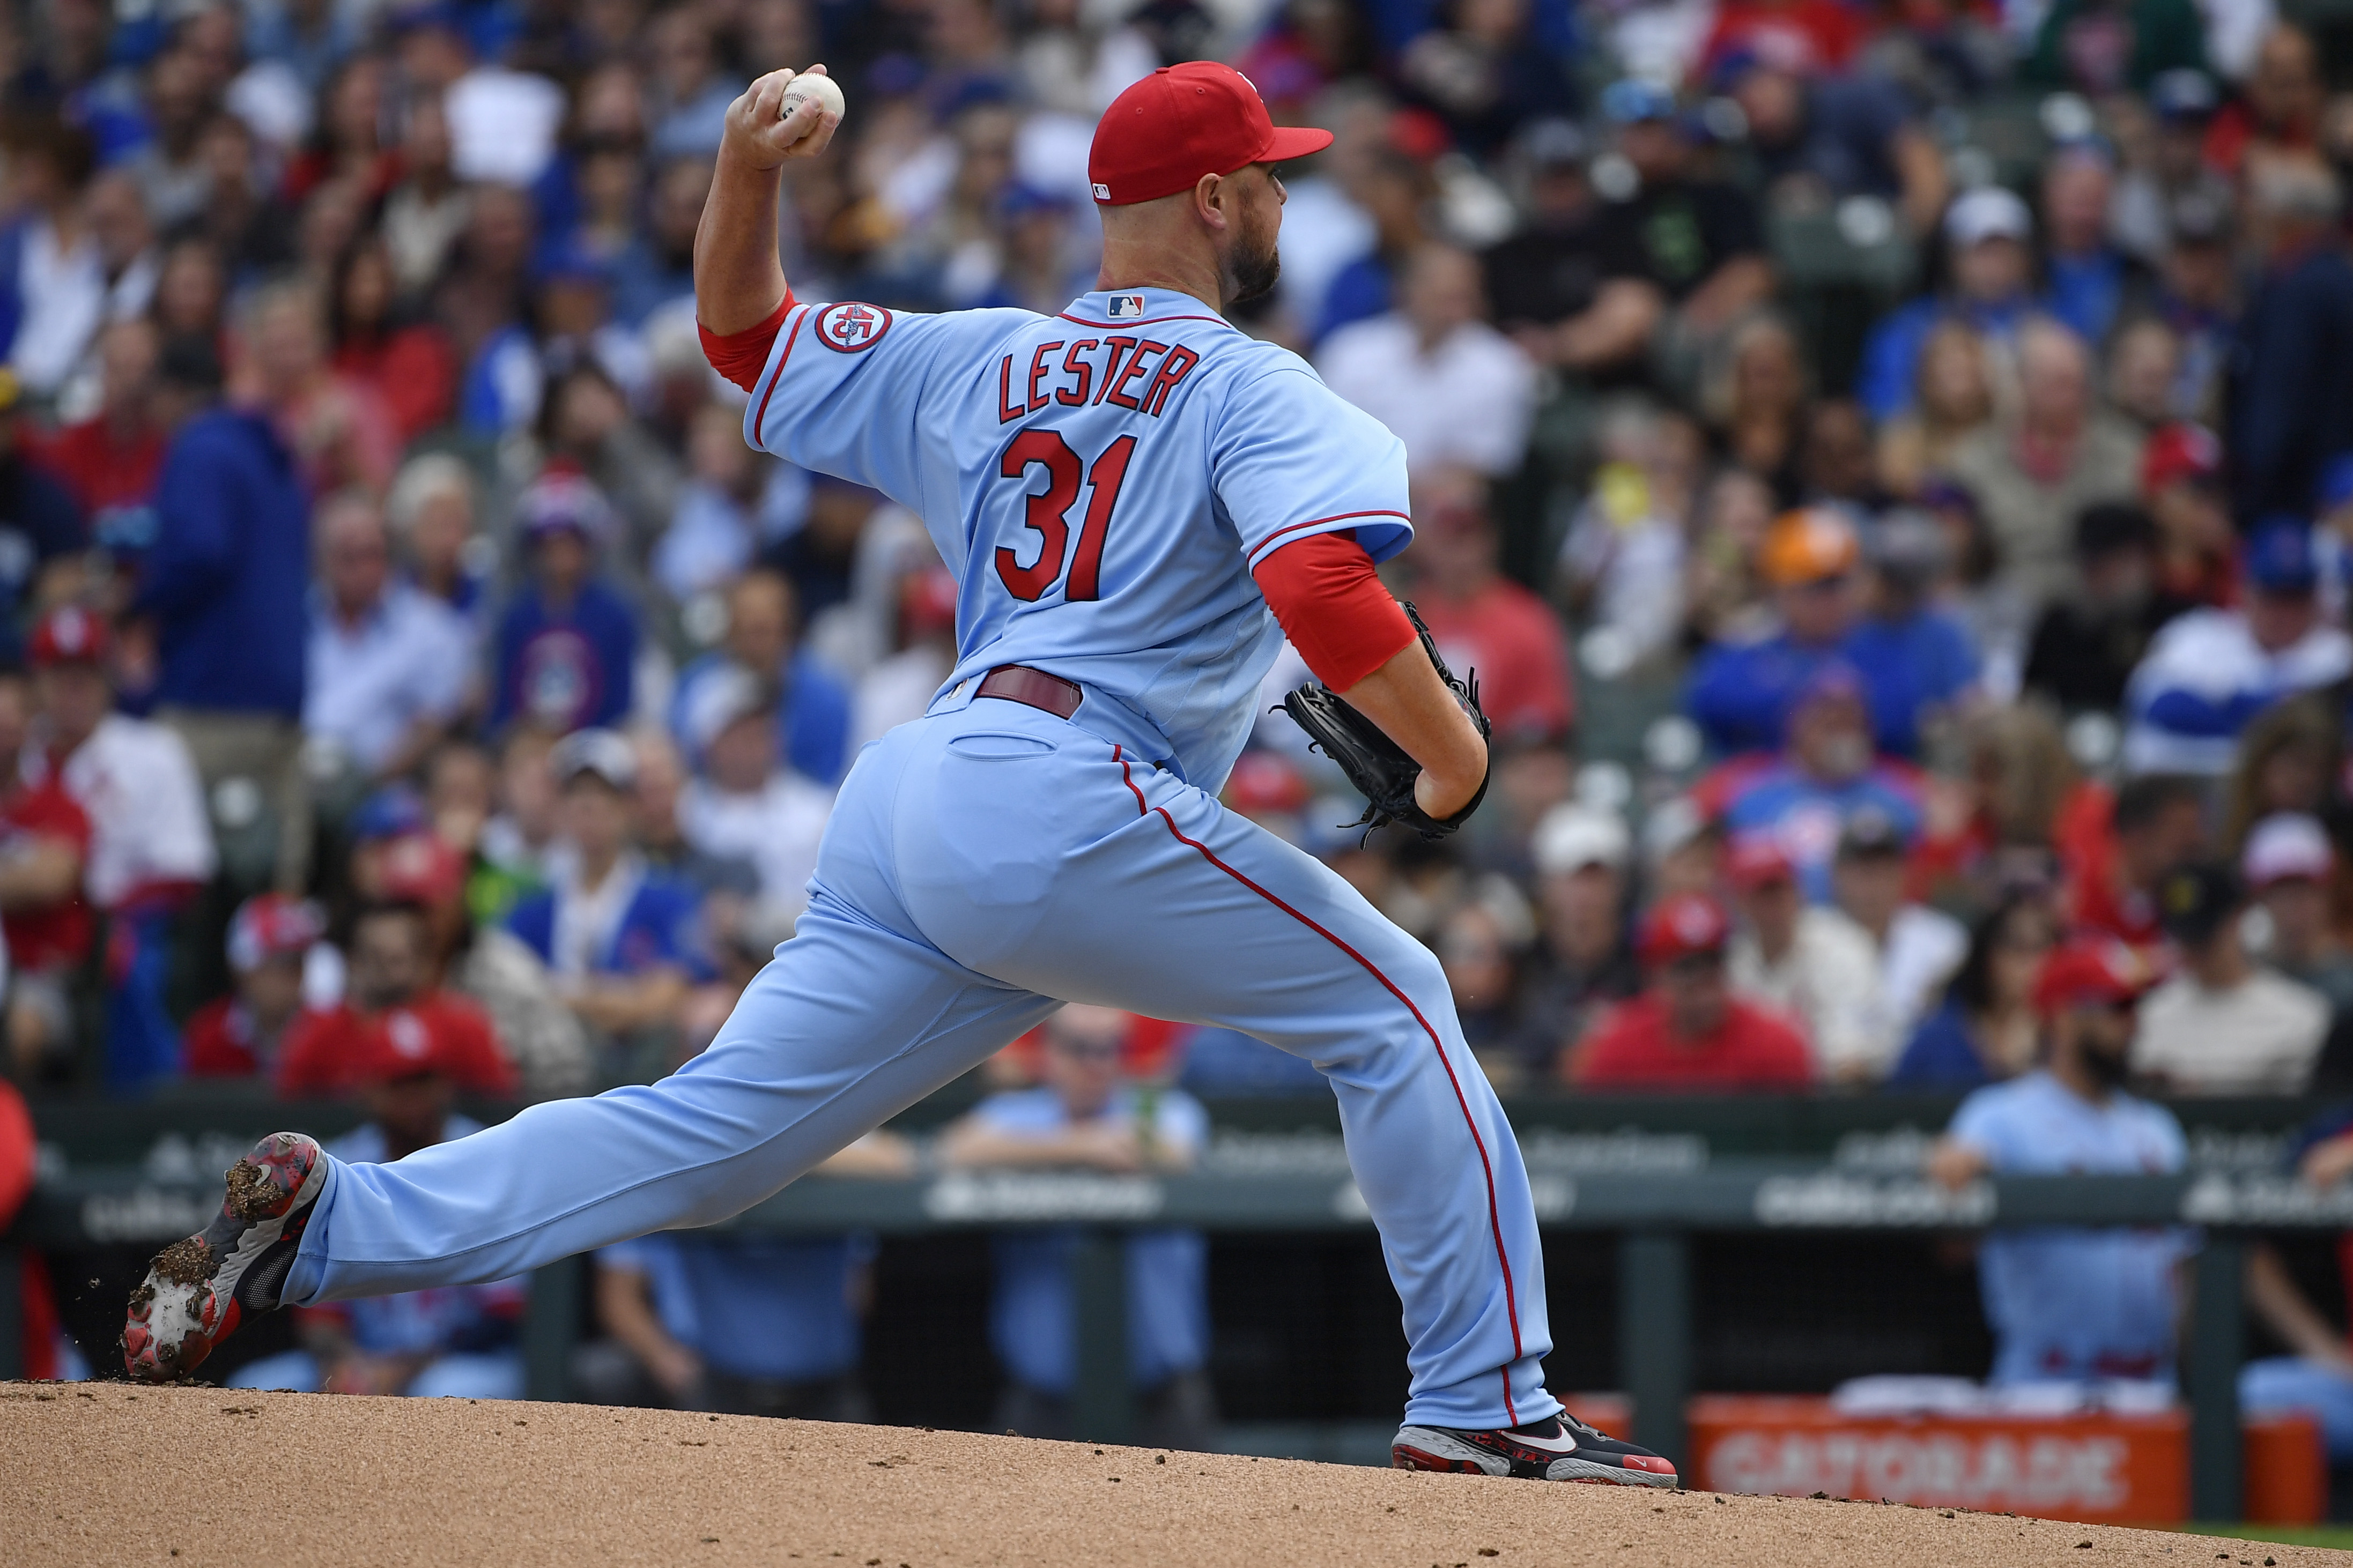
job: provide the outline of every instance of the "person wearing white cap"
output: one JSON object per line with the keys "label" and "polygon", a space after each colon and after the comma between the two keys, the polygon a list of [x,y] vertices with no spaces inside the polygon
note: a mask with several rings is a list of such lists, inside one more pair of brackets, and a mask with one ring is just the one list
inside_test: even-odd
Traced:
{"label": "person wearing white cap", "polygon": [[1867,339],[1855,394],[1874,420],[1883,422],[1906,410],[1915,398],[1917,363],[1931,331],[1947,319],[1964,320],[1990,340],[2004,345],[2032,308],[2031,282],[2033,221],[2025,201],[2006,188],[1992,184],[1964,193],[1947,208],[1943,225],[1954,289],[1949,296],[1918,298],[1882,319]]}
{"label": "person wearing white cap", "polygon": [[[1617,814],[1574,803],[1555,805],[1539,822],[1531,844],[1538,879],[1541,933],[1525,994],[1525,1017],[1529,1039],[1543,1038],[1556,1056],[1573,1047],[1608,1006],[1639,994],[1644,978],[1628,939],[1627,873],[1633,844],[1626,824]],[[1530,1062],[1530,1069],[1540,1074],[1549,1070],[1551,1063]]]}
{"label": "person wearing white cap", "polygon": [[2336,858],[2327,832],[2316,819],[2303,813],[2278,813],[2261,819],[2249,834],[2242,857],[2241,874],[2268,920],[2269,934],[2260,954],[2274,967],[2321,994],[2339,1017],[2353,1006],[2353,960],[2335,934],[2330,907]]}
{"label": "person wearing white cap", "polygon": [[759,898],[763,908],[785,918],[796,917],[808,903],[807,885],[832,804],[832,794],[779,761],[774,690],[741,667],[729,666],[699,680],[681,717],[700,773],[681,793],[678,807],[680,826],[693,847],[714,858],[747,859],[759,872]]}
{"label": "person wearing white cap", "polygon": [[674,1019],[691,973],[702,965],[694,893],[649,868],[632,832],[631,809],[637,770],[635,750],[627,739],[611,730],[587,729],[565,736],[549,760],[561,793],[560,823],[573,854],[554,868],[550,887],[522,899],[508,918],[508,927],[547,965],[564,999],[591,1030],[619,1037],[665,1030]]}

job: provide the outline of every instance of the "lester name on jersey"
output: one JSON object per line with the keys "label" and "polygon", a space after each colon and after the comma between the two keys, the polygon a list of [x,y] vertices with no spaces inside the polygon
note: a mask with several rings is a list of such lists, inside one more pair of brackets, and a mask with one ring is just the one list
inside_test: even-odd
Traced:
{"label": "lester name on jersey", "polygon": [[746,441],[799,465],[874,488],[917,513],[960,584],[958,662],[944,693],[1009,663],[1039,668],[1087,688],[1082,722],[1214,793],[1243,745],[1259,686],[1282,637],[1250,572],[1272,550],[1314,534],[1347,530],[1376,563],[1410,542],[1403,445],[1376,421],[1334,395],[1297,354],[1250,338],[1186,293],[1145,289],[1087,293],[1054,318],[1010,309],[916,315],[854,302],[791,306],[746,408]]}

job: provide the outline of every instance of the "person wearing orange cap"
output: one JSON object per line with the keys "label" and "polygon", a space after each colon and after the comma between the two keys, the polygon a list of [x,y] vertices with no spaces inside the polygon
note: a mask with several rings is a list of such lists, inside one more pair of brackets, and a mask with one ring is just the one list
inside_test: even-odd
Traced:
{"label": "person wearing orange cap", "polygon": [[[2033,993],[2043,1035],[2043,1066],[2021,1077],[1977,1089],[1965,1100],[1927,1160],[1929,1175],[1957,1192],[1989,1174],[2164,1174],[2182,1168],[2187,1142],[2170,1110],[2124,1093],[2137,1005],[2154,975],[2142,959],[2122,942],[2072,942],[2050,954]],[[2175,1270],[2189,1250],[2185,1233],[2177,1230],[2040,1227],[1989,1235],[1980,1251],[1979,1275],[1985,1311],[1997,1341],[1991,1384],[2132,1380],[2172,1384],[2179,1301]]]}
{"label": "person wearing orange cap", "polygon": [[1709,1091],[1806,1088],[1814,1079],[1811,1055],[1797,1028],[1763,1006],[1736,995],[1727,984],[1725,960],[1732,924],[1721,906],[1705,895],[1683,894],[1662,901],[1643,921],[1638,946],[1650,982],[1646,992],[1607,1014],[1586,1042],[1563,1058],[1568,1080],[1585,1089]]}
{"label": "person wearing orange cap", "polygon": [[1716,642],[1700,659],[1686,692],[1685,708],[1720,753],[1778,750],[1800,690],[1827,664],[1847,664],[1861,673],[1877,747],[1891,755],[1910,756],[1919,749],[1919,718],[1929,709],[1957,700],[1975,680],[1975,660],[1959,628],[1934,619],[1934,646],[1864,619],[1862,542],[1852,521],[1841,509],[1820,504],[1786,513],[1767,531],[1758,565],[1773,592],[1780,631],[1757,642]]}

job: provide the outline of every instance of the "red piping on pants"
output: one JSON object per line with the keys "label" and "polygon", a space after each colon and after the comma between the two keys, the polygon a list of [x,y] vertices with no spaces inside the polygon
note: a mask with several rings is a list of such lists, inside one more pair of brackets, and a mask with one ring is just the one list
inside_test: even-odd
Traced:
{"label": "red piping on pants", "polygon": [[[1165,808],[1150,806],[1134,780],[1123,748],[1114,744],[1114,758],[1121,765],[1124,781],[1137,800],[1140,815],[1159,815],[1174,837],[1200,854],[1208,863],[1321,936],[1358,963],[1410,1012],[1430,1039],[1444,1068],[1480,1159],[1486,1187],[1492,1233],[1504,1281],[1515,1363],[1524,1356],[1516,1312],[1515,1290],[1502,1235],[1491,1162],[1453,1068],[1439,1036],[1413,1001],[1376,965],[1337,936],[1219,858],[1208,847],[1184,835]],[[1510,1366],[1500,1368],[1508,1422],[1519,1425],[1509,1383]]]}

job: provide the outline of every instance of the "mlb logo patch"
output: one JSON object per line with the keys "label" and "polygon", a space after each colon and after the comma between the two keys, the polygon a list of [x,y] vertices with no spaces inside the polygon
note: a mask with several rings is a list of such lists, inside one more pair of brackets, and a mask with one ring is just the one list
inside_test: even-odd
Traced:
{"label": "mlb logo patch", "polygon": [[1109,202],[1111,194],[1109,185],[1103,182],[1093,182],[1091,186],[1092,196],[1099,201]]}
{"label": "mlb logo patch", "polygon": [[1145,296],[1139,293],[1124,293],[1111,295],[1108,305],[1108,315],[1113,320],[1141,319],[1145,313]]}

